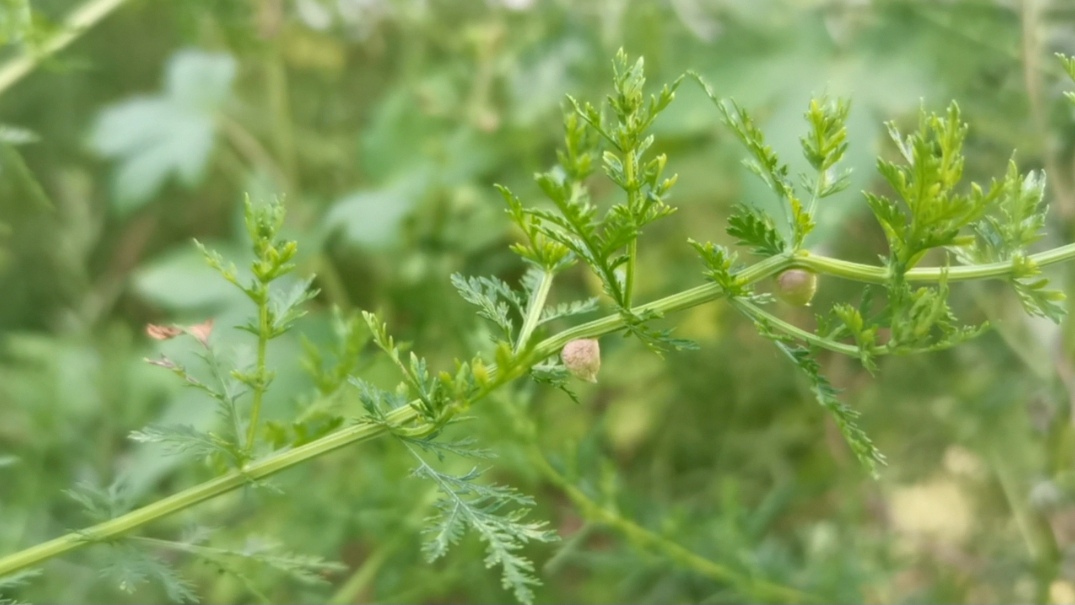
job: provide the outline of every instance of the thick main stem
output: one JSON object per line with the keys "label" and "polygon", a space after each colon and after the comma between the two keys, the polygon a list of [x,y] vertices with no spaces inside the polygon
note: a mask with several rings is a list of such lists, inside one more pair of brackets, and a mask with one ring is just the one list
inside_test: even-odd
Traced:
{"label": "thick main stem", "polygon": [[[114,538],[142,525],[185,509],[248,484],[252,481],[264,478],[297,464],[355,442],[378,436],[385,431],[381,426],[364,423],[343,429],[318,440],[246,465],[242,471],[233,471],[116,518],[38,545],[0,559],[0,576],[18,571],[91,543]],[[416,415],[410,407],[397,410],[388,416],[407,416],[398,420],[405,423]]]}
{"label": "thick main stem", "polygon": [[[806,252],[800,252],[791,257],[791,268],[809,269],[817,273],[866,283],[885,284],[890,278],[890,271],[885,267],[869,265],[816,255]],[[1012,273],[1013,267],[1011,260],[985,264],[944,267],[914,268],[903,274],[907,282],[935,283],[940,281],[942,274],[947,274],[946,282],[968,281],[1009,277]],[[1075,259],[1075,243],[1072,243],[1027,257],[1041,268],[1046,266]]]}
{"label": "thick main stem", "polygon": [[[410,424],[420,419],[416,407],[406,406],[389,412],[383,424],[361,423],[340,430],[309,443],[248,464],[240,471],[234,471],[183,491],[116,518],[0,558],[0,576],[19,571],[96,541],[112,539],[136,528],[238,488],[251,481],[263,478],[340,448],[386,434],[392,427]],[[872,283],[884,283],[888,273],[885,268],[800,253],[793,256],[780,255],[765,259],[739,272],[738,277],[746,284],[752,284],[790,268],[809,268],[821,273]],[[530,363],[537,363],[558,351],[572,339],[598,336],[620,330],[625,326],[622,315],[617,313],[563,331],[538,343],[527,357]],[[637,315],[652,312],[665,314],[686,309],[721,298],[724,292],[717,284],[709,283],[633,308]],[[948,268],[948,281],[1005,277],[1012,272],[1011,262]],[[1075,243],[1030,256],[1041,267],[1075,259]],[[944,268],[914,269],[906,275],[909,281],[938,282]],[[512,368],[512,376],[497,377],[497,366],[489,366],[489,377],[497,384],[525,374],[524,368]]]}
{"label": "thick main stem", "polygon": [[[391,411],[383,424],[362,423],[341,430],[299,447],[247,464],[242,471],[232,471],[222,476],[193,487],[106,522],[49,541],[0,559],[0,576],[19,571],[93,542],[111,539],[152,521],[172,514],[245,485],[250,481],[259,479],[348,445],[378,437],[389,431],[387,427],[406,425],[419,419],[419,412],[411,405]],[[571,328],[544,340],[536,345],[528,358],[537,362],[555,353],[571,340],[614,332],[623,327],[623,318],[618,313]],[[667,312],[689,308],[722,297],[722,291],[714,284],[706,284],[639,307],[635,311],[657,310]],[[759,263],[745,270],[755,276],[753,282],[775,273],[787,265],[787,258],[773,258]],[[489,366],[490,381],[495,380],[498,370],[496,366]]]}

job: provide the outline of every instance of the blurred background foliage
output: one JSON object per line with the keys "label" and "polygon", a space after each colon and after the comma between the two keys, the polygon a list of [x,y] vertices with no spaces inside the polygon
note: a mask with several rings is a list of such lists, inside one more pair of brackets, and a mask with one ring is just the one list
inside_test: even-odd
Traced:
{"label": "blurred background foliage", "polygon": [[[148,341],[144,323],[217,321],[216,339],[241,348],[249,339],[234,329],[251,306],[207,267],[190,240],[195,237],[234,259],[246,258],[241,199],[285,196],[289,236],[300,241],[300,274],[316,273],[321,294],[300,330],[272,343],[271,362],[278,371],[266,413],[283,423],[298,416],[316,388],[302,361],[334,349],[331,307],[381,312],[394,332],[442,369],[484,347],[486,329],[449,284],[451,272],[517,279],[525,267],[506,247],[516,238],[492,183],[509,185],[528,204],[541,200],[530,176],[554,163],[565,93],[595,102],[607,94],[616,48],[645,57],[649,80],[656,86],[691,68],[756,114],[776,150],[796,169],[806,164],[796,152],[810,95],[828,93],[853,99],[849,135],[853,186],[823,210],[811,247],[845,258],[873,263],[885,241],[857,191],[877,187],[875,157],[889,152],[882,121],[912,124],[921,105],[936,111],[955,98],[971,126],[966,175],[980,182],[1002,174],[1013,148],[1022,169],[1046,169],[1053,245],[1075,240],[1075,115],[1053,52],[1075,53],[1075,5],[1065,0],[482,0],[273,0],[168,2],[88,0],[107,14],[64,51],[49,55],[45,43],[80,5],[64,0],[2,1],[0,69],[32,57],[29,75],[0,86],[0,554],[13,552],[89,522],[65,491],[81,481],[103,486],[122,475],[131,505],[143,505],[212,476],[209,467],[130,442],[128,433],[151,422],[215,423],[212,404],[143,358],[192,355],[180,344]],[[845,358],[823,357],[826,370],[891,461],[878,482],[867,477],[789,364],[742,319],[717,302],[670,319],[701,351],[656,357],[635,341],[608,336],[599,384],[579,386],[579,405],[557,391],[520,385],[480,404],[455,434],[473,434],[500,454],[490,474],[536,497],[535,517],[548,519],[564,541],[529,549],[542,577],[538,602],[739,602],[775,600],[755,580],[795,587],[828,602],[1075,602],[1075,381],[1072,329],[1024,317],[1013,295],[987,284],[957,288],[957,308],[968,321],[991,319],[995,330],[950,352],[884,360],[877,378]],[[210,544],[234,549],[270,537],[295,551],[341,561],[347,569],[311,585],[255,565],[230,575],[187,555],[170,558],[206,602],[502,602],[509,597],[471,538],[431,566],[420,555],[420,521],[430,513],[431,487],[407,475],[414,459],[394,442],[383,440],[337,452],[279,476],[274,490],[236,492],[144,529],[146,537],[176,538],[192,523],[216,528]],[[657,145],[681,177],[672,201],[681,210],[642,240],[637,300],[649,300],[702,282],[687,237],[729,242],[722,227],[733,202],[773,203],[737,160],[743,155],[700,90],[687,84],[656,125]],[[125,588],[101,573],[113,554],[98,545],[46,565],[45,574],[8,596],[39,602],[158,602],[166,597],[155,583]],[[585,515],[541,469],[539,451],[594,502],[720,566],[738,580],[719,580]],[[599,294],[598,284],[576,268],[559,281],[552,302]],[[855,285],[823,279],[815,309],[855,295]],[[367,354],[355,370],[376,383],[394,381],[389,364]],[[810,323],[810,310],[783,308],[784,316]],[[1050,271],[1060,284],[1070,284],[1071,266]],[[360,414],[357,402],[340,402],[341,414]]]}

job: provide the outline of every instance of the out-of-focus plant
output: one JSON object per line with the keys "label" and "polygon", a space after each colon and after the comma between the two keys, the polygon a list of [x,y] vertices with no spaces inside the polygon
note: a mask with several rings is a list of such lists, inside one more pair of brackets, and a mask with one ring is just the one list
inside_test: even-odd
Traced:
{"label": "out-of-focus plant", "polygon": [[[885,459],[823,372],[815,354],[825,349],[857,360],[872,374],[880,356],[916,354],[950,348],[984,332],[986,324],[963,326],[950,306],[951,284],[1000,278],[1009,283],[1027,313],[1060,322],[1063,293],[1049,287],[1041,268],[1075,258],[1075,243],[1033,254],[1028,248],[1044,235],[1043,173],[1021,173],[1013,160],[1005,174],[985,186],[962,183],[966,127],[956,103],[939,115],[922,109],[917,129],[908,134],[889,124],[897,155],[878,159],[877,168],[891,194],[864,194],[888,242],[888,252],[877,266],[851,262],[812,251],[808,245],[827,203],[850,185],[846,169],[848,102],[821,97],[810,102],[800,149],[812,170],[796,176],[769,146],[750,114],[736,102],[720,98],[696,75],[726,125],[748,152],[747,166],[779,200],[780,216],[743,204],[729,218],[727,234],[761,260],[743,265],[728,246],[692,240],[708,283],[640,304],[636,299],[641,235],[676,210],[667,201],[678,179],[666,173],[667,155],[655,152],[654,121],[671,105],[682,79],[646,95],[642,60],[630,61],[621,50],[614,62],[613,91],[601,105],[570,99],[564,116],[565,140],[554,167],[535,176],[546,203],[526,203],[506,187],[499,187],[510,217],[525,239],[511,247],[527,268],[517,287],[493,276],[452,276],[451,282],[494,328],[487,346],[441,371],[394,338],[377,314],[339,315],[335,328],[341,344],[334,364],[314,350],[310,357],[318,393],[291,423],[263,422],[261,412],[275,375],[267,363],[270,342],[288,332],[303,315],[302,305],[317,296],[308,278],[280,288],[278,282],[294,269],[297,242],[283,238],[283,206],[246,204],[245,221],[254,256],[248,271],[241,271],[203,246],[209,265],[253,303],[257,313],[240,327],[255,338],[250,358],[225,358],[212,346],[212,321],[188,326],[149,326],[153,338],[193,337],[201,350],[202,372],[166,357],[152,360],[215,401],[223,421],[218,431],[158,424],[131,433],[133,439],[208,460],[219,474],[214,479],[131,511],[119,485],[105,491],[83,486],[71,493],[100,523],[0,558],[0,576],[23,573],[46,560],[87,545],[105,545],[115,554],[108,572],[125,589],[156,577],[175,600],[193,599],[192,590],[156,552],[186,552],[233,572],[232,560],[250,559],[309,582],[338,567],[313,556],[294,555],[273,545],[232,549],[205,546],[203,531],[178,542],[130,535],[135,528],[243,487],[273,487],[267,477],[350,444],[390,434],[415,458],[414,475],[432,482],[436,513],[424,521],[427,559],[438,560],[470,530],[485,544],[485,567],[499,567],[503,585],[521,602],[532,602],[538,578],[533,564],[522,551],[527,544],[556,538],[544,523],[525,519],[535,500],[511,488],[483,482],[481,468],[460,474],[441,469],[446,457],[489,458],[472,438],[448,438],[449,428],[484,410],[473,405],[509,391],[508,384],[526,378],[570,392],[570,376],[596,381],[600,362],[599,338],[618,333],[636,338],[659,355],[696,346],[660,324],[667,315],[721,299],[745,316],[804,376],[819,404],[830,413],[848,447],[866,471],[875,475]],[[610,525],[636,543],[700,573],[773,601],[823,600],[804,591],[761,580],[709,560],[637,524],[573,486],[567,471],[546,459],[524,414],[509,405],[504,411],[528,445],[534,468],[568,495],[586,518]],[[773,297],[757,287],[773,278],[779,296],[799,305],[812,304],[820,281],[835,278],[866,284],[855,302],[838,302],[817,316],[813,330],[781,318]],[[604,297],[549,304],[555,281],[580,264],[599,284]],[[371,341],[403,378],[387,390],[352,371]],[[601,210],[592,191],[604,181],[621,191],[619,201]],[[347,419],[333,411],[333,401],[358,399],[365,414]],[[568,320],[605,309],[606,316],[553,331]],[[1066,71],[1075,81],[1075,59],[1060,57]],[[25,575],[14,575],[8,585],[28,580]]]}

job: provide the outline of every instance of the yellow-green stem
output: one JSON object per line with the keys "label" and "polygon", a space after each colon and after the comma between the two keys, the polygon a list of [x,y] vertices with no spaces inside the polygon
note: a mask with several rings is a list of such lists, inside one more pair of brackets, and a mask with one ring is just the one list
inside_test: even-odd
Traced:
{"label": "yellow-green stem", "polygon": [[264,62],[264,72],[266,92],[273,119],[272,132],[275,157],[280,158],[278,168],[286,180],[285,182],[292,187],[297,187],[299,181],[296,177],[296,160],[293,131],[294,121],[291,117],[287,70],[281,55],[280,46],[273,46],[273,51],[269,53]]}
{"label": "yellow-green stem", "polygon": [[[636,163],[638,159],[633,148],[626,151],[624,155],[625,180],[627,188],[627,207],[633,213],[638,213],[640,210],[638,202],[638,185],[636,181]],[[623,306],[628,308],[632,305],[636,268],[637,246],[638,238],[633,238],[628,245],[623,297]]]}
{"label": "yellow-green stem", "polygon": [[625,271],[624,302],[624,306],[629,308],[632,303],[634,285],[636,269],[637,247],[637,239],[633,239],[628,246],[626,270]]}
{"label": "yellow-green stem", "polygon": [[[868,283],[883,284],[889,280],[890,274],[886,267],[863,264],[815,255],[801,250],[792,257],[791,268],[802,268],[811,270],[816,273]],[[1012,272],[1012,262],[1006,261],[979,265],[963,265],[946,267],[915,268],[906,272],[905,277],[908,282],[938,282],[943,272],[947,272],[947,282],[953,282],[1008,277]],[[1075,259],[1075,243],[1028,256],[1040,267]]]}
{"label": "yellow-green stem", "polygon": [[286,192],[293,190],[293,184],[289,176],[257,138],[237,121],[223,114],[217,114],[216,123],[224,137],[230,142],[236,151],[250,168],[264,170],[279,190]]}
{"label": "yellow-green stem", "polygon": [[[112,539],[144,524],[180,511],[258,480],[269,476],[294,465],[356,442],[363,441],[383,434],[385,429],[379,425],[363,423],[343,429],[318,440],[290,450],[276,453],[247,465],[240,471],[233,471],[113,519],[32,547],[0,559],[0,576],[27,568],[43,561],[96,541]],[[415,411],[409,407],[396,410],[388,415],[391,422],[406,422],[414,419]]]}
{"label": "yellow-green stem", "polygon": [[91,0],[72,12],[65,20],[59,31],[47,40],[38,48],[30,52],[26,52],[11,59],[0,68],[0,94],[29,73],[47,57],[63,49],[104,18],[122,5],[127,0]]}
{"label": "yellow-green stem", "polygon": [[729,302],[746,315],[754,319],[762,319],[778,329],[812,345],[846,355],[857,357],[860,352],[858,347],[837,342],[820,337],[815,334],[797,327],[765,311],[749,301],[736,299]]}
{"label": "yellow-green stem", "polygon": [[517,340],[514,352],[517,354],[526,347],[538,323],[553,282],[554,275],[549,269],[542,269],[540,282],[532,292],[525,311],[526,315]]}
{"label": "yellow-green stem", "polygon": [[253,450],[262,402],[267,385],[268,371],[266,365],[266,359],[269,330],[269,304],[267,286],[263,285],[265,291],[258,305],[259,320],[258,325],[259,329],[256,356],[256,360],[250,417],[246,438],[245,450],[248,454]]}
{"label": "yellow-green stem", "polygon": [[[233,471],[108,521],[54,539],[0,558],[0,576],[25,569],[93,542],[112,539],[141,526],[243,486],[250,481],[260,479],[348,445],[368,440],[386,434],[391,426],[407,425],[419,419],[419,413],[412,405],[391,411],[387,416],[385,424],[360,423],[340,430],[302,446],[276,453],[248,464],[240,471]],[[752,284],[790,268],[807,268],[823,273],[874,283],[883,283],[888,271],[884,268],[847,262],[820,256],[800,253],[794,256],[781,255],[765,259],[739,272],[738,277],[746,284]],[[536,363],[558,351],[570,340],[612,333],[623,328],[623,317],[617,313],[563,331],[538,343],[527,356],[528,363]],[[636,307],[635,313],[655,312],[664,314],[686,309],[721,298],[724,294],[718,285],[709,283]],[[988,265],[949,268],[948,281],[1003,277],[1011,272],[1011,263],[997,263]],[[1042,267],[1075,258],[1075,243],[1029,257]],[[525,367],[512,368],[511,376],[497,377],[498,370],[495,365],[489,367],[490,387],[481,391],[475,402],[500,384],[524,374]],[[907,278],[914,281],[939,281],[942,272],[940,268],[912,270]]]}

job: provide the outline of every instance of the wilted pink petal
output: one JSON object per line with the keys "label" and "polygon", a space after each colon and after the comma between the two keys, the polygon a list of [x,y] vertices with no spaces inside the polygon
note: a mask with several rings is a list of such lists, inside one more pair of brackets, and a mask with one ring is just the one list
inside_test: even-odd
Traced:
{"label": "wilted pink petal", "polygon": [[174,326],[167,326],[152,324],[146,324],[146,332],[148,336],[156,340],[168,340],[177,336],[183,332],[183,330]]}
{"label": "wilted pink petal", "polygon": [[214,322],[213,317],[201,323],[191,326],[188,329],[191,335],[195,337],[202,345],[208,347],[208,340],[211,334]]}

